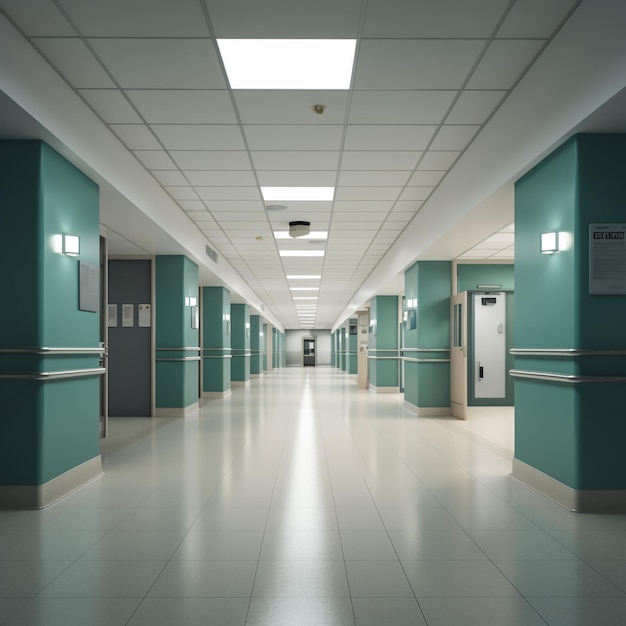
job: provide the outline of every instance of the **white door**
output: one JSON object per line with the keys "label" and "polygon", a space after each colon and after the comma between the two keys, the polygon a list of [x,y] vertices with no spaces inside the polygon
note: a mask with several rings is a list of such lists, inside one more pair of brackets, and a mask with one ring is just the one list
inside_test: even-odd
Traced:
{"label": "white door", "polygon": [[506,306],[504,294],[474,294],[474,398],[504,398],[506,394],[506,343],[505,338]]}

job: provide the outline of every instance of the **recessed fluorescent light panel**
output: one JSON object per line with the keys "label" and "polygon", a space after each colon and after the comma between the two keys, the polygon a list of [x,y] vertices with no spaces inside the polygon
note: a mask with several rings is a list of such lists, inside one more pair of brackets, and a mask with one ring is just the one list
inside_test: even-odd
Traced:
{"label": "recessed fluorescent light panel", "polygon": [[326,251],[322,250],[280,250],[279,253],[281,257],[323,257]]}
{"label": "recessed fluorescent light panel", "polygon": [[319,291],[319,287],[291,287],[290,289],[293,291]]}
{"label": "recessed fluorescent light panel", "polygon": [[262,187],[260,188],[265,202],[281,202],[304,201],[332,201],[334,197],[335,187]]}
{"label": "recessed fluorescent light panel", "polygon": [[311,279],[321,279],[321,275],[288,275],[285,277],[289,280]]}
{"label": "recessed fluorescent light panel", "polygon": [[355,54],[356,40],[352,39],[218,39],[217,42],[230,85],[232,89],[297,90],[348,90],[350,86]]}

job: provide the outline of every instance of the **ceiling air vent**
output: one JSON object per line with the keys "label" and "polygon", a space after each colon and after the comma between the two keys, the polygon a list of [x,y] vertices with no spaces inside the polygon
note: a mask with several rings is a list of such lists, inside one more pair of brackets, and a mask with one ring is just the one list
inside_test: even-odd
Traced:
{"label": "ceiling air vent", "polygon": [[218,261],[219,256],[217,252],[210,247],[210,246],[206,245],[206,253],[209,258],[214,262],[217,263]]}

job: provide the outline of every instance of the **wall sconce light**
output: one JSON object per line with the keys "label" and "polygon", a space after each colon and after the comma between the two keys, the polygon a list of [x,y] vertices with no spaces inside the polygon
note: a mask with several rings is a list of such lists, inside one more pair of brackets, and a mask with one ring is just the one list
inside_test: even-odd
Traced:
{"label": "wall sconce light", "polygon": [[68,235],[54,235],[52,238],[52,248],[55,253],[73,256],[77,256],[80,252],[80,239],[78,236]]}
{"label": "wall sconce light", "polygon": [[80,238],[77,236],[67,235],[63,235],[63,253],[67,255],[76,256],[80,253]]}
{"label": "wall sconce light", "polygon": [[559,251],[559,238],[557,232],[551,232],[547,233],[541,233],[541,240],[540,249],[542,254],[552,254]]}

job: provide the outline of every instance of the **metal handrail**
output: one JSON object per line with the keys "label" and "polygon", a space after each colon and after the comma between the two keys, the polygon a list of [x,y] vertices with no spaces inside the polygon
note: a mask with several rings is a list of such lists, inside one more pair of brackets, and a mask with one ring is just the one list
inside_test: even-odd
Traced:
{"label": "metal handrail", "polygon": [[585,349],[533,348],[527,349],[513,348],[509,350],[510,354],[518,356],[562,356],[567,357],[590,356],[626,356],[626,350],[605,350]]}
{"label": "metal handrail", "polygon": [[588,383],[626,383],[626,376],[610,376],[588,375],[563,374],[548,372],[542,372],[512,369],[508,372],[512,377],[558,382],[573,384]]}
{"label": "metal handrail", "polygon": [[7,380],[26,380],[43,381],[94,376],[98,376],[102,375],[106,372],[106,368],[92,368],[88,369],[68,370],[49,372],[12,373],[0,373],[0,379]]}

